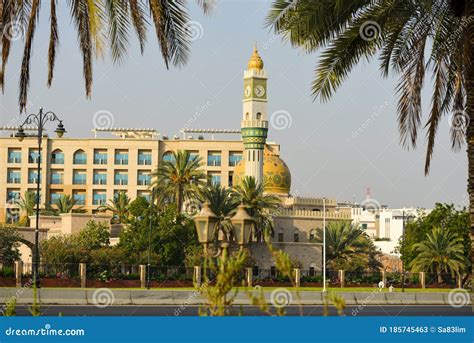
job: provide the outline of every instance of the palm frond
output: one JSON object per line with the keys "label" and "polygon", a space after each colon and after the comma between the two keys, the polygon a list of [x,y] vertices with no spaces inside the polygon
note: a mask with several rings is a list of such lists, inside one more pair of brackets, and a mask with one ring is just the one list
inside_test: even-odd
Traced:
{"label": "palm frond", "polygon": [[57,16],[56,9],[56,0],[50,0],[50,39],[48,53],[48,72],[47,87],[51,87],[54,74],[54,70],[56,57],[56,51],[59,43],[58,30]]}

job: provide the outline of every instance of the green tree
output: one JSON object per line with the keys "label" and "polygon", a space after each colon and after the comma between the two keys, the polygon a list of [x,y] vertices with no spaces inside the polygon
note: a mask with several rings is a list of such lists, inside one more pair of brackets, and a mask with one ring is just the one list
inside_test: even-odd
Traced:
{"label": "green tree", "polygon": [[[143,1],[131,0],[127,1],[105,0],[72,0],[67,2],[69,7],[69,14],[77,32],[78,43],[82,56],[86,96],[90,98],[93,76],[93,59],[104,55],[105,47],[109,46],[113,62],[119,64],[123,61],[130,47],[129,39],[132,30],[136,32],[142,54],[147,40],[147,32],[150,28],[155,30],[162,57],[168,69],[170,63],[178,67],[187,63],[192,37],[188,27],[190,19],[187,8],[187,1],[169,1],[153,0]],[[30,65],[34,38],[40,17],[41,0],[12,0],[0,2],[0,32],[4,33],[2,43],[2,66],[0,72],[0,87],[4,88],[4,76],[9,55],[15,40],[7,38],[13,25],[21,25],[25,32],[23,54],[20,71],[19,94],[19,100],[20,112],[26,108],[30,77]],[[50,1],[49,13],[50,21],[50,39],[47,59],[48,63],[48,73],[47,82],[48,88],[52,84],[57,53],[59,46],[59,36],[58,15],[68,13],[68,11],[57,11],[58,1]],[[204,13],[208,13],[214,0],[197,0],[197,4],[203,9]],[[58,5],[63,5],[62,0]]]}
{"label": "green tree", "polygon": [[225,188],[216,184],[211,183],[200,190],[200,198],[201,202],[207,202],[214,213],[218,218],[214,235],[216,241],[218,238],[218,233],[222,232],[227,242],[231,237],[233,228],[230,219],[239,204],[239,199],[236,197],[234,192],[229,188]]}
{"label": "green tree", "polygon": [[137,218],[138,217],[142,217],[148,214],[148,213],[150,209],[150,203],[146,198],[142,196],[139,196],[129,204],[129,214],[133,217]]}
{"label": "green tree", "polygon": [[197,197],[198,191],[198,186],[202,185],[206,179],[206,175],[201,168],[203,160],[199,157],[192,157],[188,151],[180,150],[172,153],[172,161],[163,161],[158,169],[153,173],[154,181],[152,187],[155,188],[157,194],[162,203],[166,203],[168,200],[172,202],[177,206],[178,212],[182,211],[184,201],[189,200],[193,200]]}
{"label": "green tree", "polygon": [[239,203],[244,204],[248,213],[255,221],[255,236],[257,241],[268,240],[273,230],[273,219],[274,213],[278,208],[281,202],[279,198],[273,195],[265,194],[265,188],[264,184],[256,182],[255,178],[249,176],[245,176],[240,184],[234,187],[234,191]]}
{"label": "green tree", "polygon": [[432,232],[433,228],[437,227],[441,227],[446,230],[453,233],[462,238],[463,248],[463,255],[465,256],[467,264],[465,270],[471,270],[471,243],[469,237],[469,230],[470,226],[469,217],[469,213],[464,209],[456,209],[453,204],[445,204],[437,203],[434,209],[427,214],[421,211],[416,220],[410,221],[406,224],[405,233],[405,239],[404,252],[402,249],[402,238],[400,239],[398,249],[402,254],[402,260],[407,265],[411,264],[418,254],[415,248],[415,245],[425,240],[428,234]]}
{"label": "green tree", "polygon": [[411,267],[414,272],[427,271],[436,271],[439,284],[443,283],[442,272],[450,272],[452,276],[458,275],[465,270],[467,262],[464,253],[463,239],[453,232],[436,226],[432,231],[426,235],[426,239],[421,242],[414,245],[414,249],[417,255],[411,263]]}
{"label": "green tree", "polygon": [[113,199],[109,199],[109,203],[107,205],[99,207],[99,211],[109,211],[113,213],[114,219],[113,220],[118,223],[127,223],[129,216],[129,208],[131,200],[125,192],[119,192]]}
{"label": "green tree", "polygon": [[0,262],[6,265],[12,265],[16,261],[20,259],[19,245],[23,238],[14,227],[5,226],[0,228]]}
{"label": "green tree", "polygon": [[[359,61],[378,58],[382,75],[387,76],[392,71],[402,76],[397,87],[398,101],[398,119],[401,142],[405,147],[416,146],[418,134],[422,126],[421,93],[425,79],[430,74],[434,78],[430,112],[424,126],[427,130],[427,148],[424,173],[428,174],[434,149],[437,129],[443,115],[452,111],[451,139],[453,148],[457,151],[463,143],[467,142],[468,164],[468,191],[470,199],[470,213],[474,214],[474,66],[470,61],[474,60],[474,23],[473,19],[474,5],[472,1],[397,0],[361,1],[320,1],[304,0],[296,1],[274,0],[267,21],[277,33],[290,41],[292,45],[310,53],[322,48],[312,87],[313,95],[324,101],[330,98],[347,77],[352,69]],[[471,240],[474,240],[474,218],[471,214]]]}
{"label": "green tree", "polygon": [[[199,245],[193,221],[185,215],[178,214],[174,206],[167,206],[163,211],[157,212],[153,212],[151,218],[152,229],[151,234],[151,249],[152,263],[162,266],[182,266],[186,260],[186,251],[192,252],[191,246],[199,247]],[[121,232],[118,247],[123,248],[128,256],[128,263],[135,264],[147,263],[150,228],[150,216],[143,216],[145,217],[131,219],[126,228]]]}
{"label": "green tree", "polygon": [[98,249],[104,246],[108,246],[110,243],[110,237],[109,228],[107,224],[99,222],[93,220],[89,220],[86,225],[82,230],[77,233],[77,238],[78,242],[82,247],[86,249],[93,250]]}
{"label": "green tree", "polygon": [[[353,271],[357,269],[365,269],[368,267],[374,270],[378,270],[381,265],[377,259],[379,253],[362,228],[356,226],[347,221],[329,222],[326,228],[326,251],[327,265],[334,270],[340,270]],[[323,229],[317,231],[317,241],[323,242]]]}
{"label": "green tree", "polygon": [[29,220],[29,216],[33,216],[35,214],[36,204],[36,194],[35,192],[25,191],[24,194],[16,203],[20,208],[22,212],[22,217],[19,224],[21,226],[29,226],[30,222]]}

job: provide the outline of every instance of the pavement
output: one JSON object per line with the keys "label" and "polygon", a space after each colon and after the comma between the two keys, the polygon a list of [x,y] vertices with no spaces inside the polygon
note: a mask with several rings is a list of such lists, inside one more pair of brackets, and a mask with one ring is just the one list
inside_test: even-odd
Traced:
{"label": "pavement", "polygon": [[[127,306],[114,305],[101,308],[93,305],[50,305],[41,307],[42,316],[159,316],[198,316],[199,306],[191,305],[168,306],[166,305],[159,306],[153,305],[125,305]],[[344,316],[473,316],[473,309],[469,306],[458,307],[460,308],[444,305],[388,305],[378,306],[369,305],[367,306],[347,306],[344,312]],[[319,305],[304,305],[302,306],[289,306],[285,307],[285,314],[289,316],[322,316],[324,311],[324,307]],[[268,315],[255,306],[233,306],[229,311],[229,315],[262,316]],[[30,315],[27,305],[17,305],[17,316],[28,316]],[[334,316],[339,315],[334,307],[329,307],[329,315]],[[270,310],[271,314],[276,314],[276,310],[273,306]]]}

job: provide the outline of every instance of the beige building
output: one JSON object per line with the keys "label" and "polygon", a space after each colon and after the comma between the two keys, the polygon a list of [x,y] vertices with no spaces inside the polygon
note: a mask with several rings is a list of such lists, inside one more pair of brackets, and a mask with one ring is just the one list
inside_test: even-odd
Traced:
{"label": "beige building", "polygon": [[[41,184],[41,207],[51,204],[62,194],[72,195],[80,205],[91,215],[96,214],[99,206],[104,204],[118,192],[124,191],[133,199],[139,196],[150,197],[151,173],[159,166],[161,161],[171,159],[171,151],[184,150],[202,158],[203,168],[212,181],[227,187],[239,183],[244,176],[251,175],[265,183],[267,192],[279,196],[282,201],[282,207],[275,217],[275,232],[272,239],[275,246],[285,250],[307,271],[320,270],[322,265],[321,244],[314,241],[318,230],[322,229],[323,221],[350,220],[351,214],[338,209],[336,199],[293,197],[291,193],[291,171],[280,157],[280,145],[266,141],[269,127],[267,109],[267,75],[263,68],[263,61],[255,48],[244,74],[243,109],[239,130],[212,130],[188,129],[182,131],[183,136],[170,139],[165,136],[158,139],[158,133],[152,129],[109,128],[95,129],[95,137],[86,139],[45,137],[43,141]],[[0,167],[3,171],[0,175],[0,221],[15,222],[19,217],[19,209],[16,201],[27,191],[35,191],[37,178],[36,165],[38,157],[37,138],[27,137],[21,142],[11,137],[0,138]],[[251,248],[254,259],[259,268],[271,270],[273,266],[268,250],[263,243],[253,242]],[[49,222],[51,233],[59,229]],[[67,218],[62,218],[61,222],[72,227]],[[74,231],[62,227],[61,232]],[[240,118],[235,118],[236,127]]]}

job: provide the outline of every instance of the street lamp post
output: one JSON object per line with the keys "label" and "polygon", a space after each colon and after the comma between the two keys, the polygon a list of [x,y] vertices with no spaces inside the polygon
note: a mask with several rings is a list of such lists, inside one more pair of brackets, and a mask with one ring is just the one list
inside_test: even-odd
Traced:
{"label": "street lamp post", "polygon": [[323,198],[323,292],[326,292],[326,198]]}
{"label": "street lamp post", "polygon": [[39,218],[40,196],[40,180],[42,156],[42,145],[43,131],[45,126],[48,121],[52,122],[57,121],[58,125],[55,131],[58,137],[61,138],[66,131],[62,123],[55,113],[51,111],[44,113],[41,107],[38,114],[29,114],[21,126],[20,124],[18,131],[14,136],[21,142],[27,135],[25,134],[23,126],[32,124],[37,126],[38,134],[37,136],[38,140],[37,179],[36,186],[36,212],[35,235],[35,247],[33,257],[33,283],[36,287],[40,287],[39,272]]}

